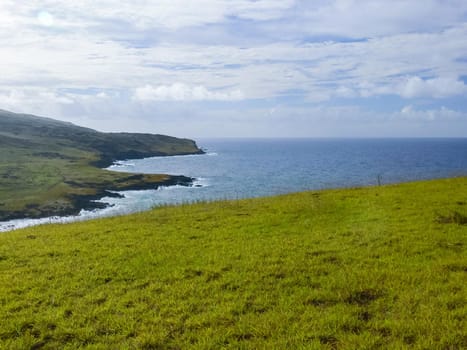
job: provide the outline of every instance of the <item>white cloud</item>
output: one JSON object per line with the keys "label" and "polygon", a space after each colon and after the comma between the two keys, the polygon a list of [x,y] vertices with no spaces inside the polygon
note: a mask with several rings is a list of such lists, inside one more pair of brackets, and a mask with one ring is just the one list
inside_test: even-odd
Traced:
{"label": "white cloud", "polygon": [[[168,1],[131,5],[131,9],[105,1],[62,2],[32,2],[27,5],[21,3],[17,7],[0,4],[6,12],[0,14],[0,19],[5,18],[10,30],[0,30],[0,72],[0,85],[24,87],[35,85],[51,88],[74,87],[79,88],[126,89],[131,95],[135,86],[143,87],[147,81],[183,81],[190,90],[195,86],[205,87],[207,92],[201,89],[196,94],[186,93],[191,99],[218,100],[241,99],[238,95],[231,96],[223,90],[228,85],[243,92],[243,98],[262,99],[283,95],[284,91],[300,89],[314,102],[327,101],[333,97],[366,97],[389,94],[398,94],[410,98],[419,96],[423,90],[419,86],[411,87],[408,81],[401,81],[401,76],[418,77],[424,81],[425,94],[440,97],[456,95],[463,82],[441,81],[432,82],[425,77],[458,77],[467,74],[467,64],[457,59],[467,57],[467,25],[461,25],[438,32],[401,34],[377,38],[361,42],[319,42],[303,44],[282,41],[272,44],[252,44],[241,47],[224,43],[203,44],[179,42],[167,43],[151,42],[141,48],[129,47],[118,40],[122,28],[113,31],[111,25],[106,32],[98,30],[107,24],[102,18],[122,19],[125,14],[131,23],[155,16],[154,21],[165,13],[170,20],[178,20],[183,11],[193,14],[194,21],[187,20],[184,25],[216,21],[223,23],[229,15],[245,18],[261,16],[270,20],[287,15],[289,19],[301,20],[300,13],[287,11],[295,5],[304,6],[302,2],[284,1],[255,1],[237,0],[229,2],[203,0],[204,7],[194,2],[186,2],[187,6],[176,6]],[[25,22],[16,19],[31,15],[36,25],[38,8],[53,14],[56,28],[66,20],[94,24],[81,30],[60,32],[38,31]],[[365,2],[332,2],[319,2],[340,11],[353,6],[362,9],[365,4],[375,11],[374,7]],[[157,33],[136,31],[130,27],[124,27],[130,37],[138,39],[153,35],[158,39]],[[175,96],[174,87],[166,86],[166,96]],[[299,28],[295,32],[300,36],[306,35],[306,31]],[[436,82],[438,89],[425,87]],[[12,13],[10,23],[5,13]],[[198,13],[202,10],[208,12],[205,16]],[[431,7],[435,7],[436,2],[430,1]],[[385,4],[378,2],[378,6],[384,8]],[[218,14],[209,16],[210,10]],[[398,0],[395,6],[403,6]],[[251,33],[242,33],[246,37]]]}
{"label": "white cloud", "polygon": [[353,88],[341,86],[335,90],[333,96],[348,98],[361,97],[366,98],[380,95],[398,95],[406,99],[423,98],[441,99],[442,98],[453,97],[465,94],[467,91],[467,86],[463,81],[453,78],[446,78],[440,77],[428,79],[423,79],[417,76],[414,76],[401,79],[389,79],[381,85],[377,81],[372,83],[365,81],[358,84]]}
{"label": "white cloud", "polygon": [[17,112],[29,113],[38,115],[49,116],[64,117],[63,111],[75,107],[76,102],[74,98],[65,94],[60,94],[52,90],[44,88],[26,88],[20,89],[16,88],[12,89],[4,89],[0,88],[0,108]]}
{"label": "white cloud", "polygon": [[40,11],[37,15],[37,19],[40,24],[44,26],[53,26],[54,22],[54,18],[52,14],[46,11]]}
{"label": "white cloud", "polygon": [[400,112],[394,114],[392,118],[414,121],[451,121],[462,120],[467,121],[467,113],[458,111],[452,110],[443,106],[439,108],[435,109],[420,110],[415,108],[411,105],[406,105],[408,106],[403,107]]}
{"label": "white cloud", "polygon": [[[298,45],[294,43],[279,43],[267,45],[256,45],[244,48],[225,45],[208,46],[180,44],[162,45],[146,48],[129,48],[109,40],[98,41],[96,37],[72,33],[62,34],[58,36],[26,32],[3,37],[0,49],[0,86],[28,86],[32,84],[50,88],[73,87],[79,88],[126,89],[131,94],[135,86],[143,87],[147,81],[183,81],[187,87],[173,87],[169,84],[161,88],[169,98],[180,94],[188,96],[178,100],[220,100],[243,99],[239,96],[225,91],[225,86],[233,86],[243,92],[243,98],[261,99],[282,95],[284,91],[300,89],[317,102],[334,97],[369,97],[377,95],[397,94],[409,98],[421,96],[447,97],[462,93],[463,83],[451,77],[467,75],[467,65],[457,58],[466,56],[467,26],[439,33],[403,35],[354,43],[328,42]],[[428,76],[439,77],[428,79],[418,75],[421,70]],[[197,95],[187,91],[201,85]]]}
{"label": "white cloud", "polygon": [[52,91],[41,89],[27,89],[23,90],[15,89],[9,90],[0,90],[0,105],[5,106],[9,108],[16,108],[21,105],[30,106],[36,106],[40,104],[45,104],[43,105],[51,104],[67,105],[75,103],[73,99],[65,95],[61,95],[56,93]]}
{"label": "white cloud", "polygon": [[174,83],[170,85],[161,85],[154,87],[148,84],[142,87],[136,88],[133,97],[134,100],[145,101],[204,101],[208,100],[223,101],[237,101],[244,98],[242,92],[238,90],[224,92],[212,91],[201,85],[191,86],[181,83]]}
{"label": "white cloud", "polygon": [[425,80],[418,77],[410,77],[404,82],[400,88],[400,95],[406,98],[427,97],[440,98],[459,95],[465,93],[467,90],[467,86],[461,81],[451,78],[439,78],[427,79]]}

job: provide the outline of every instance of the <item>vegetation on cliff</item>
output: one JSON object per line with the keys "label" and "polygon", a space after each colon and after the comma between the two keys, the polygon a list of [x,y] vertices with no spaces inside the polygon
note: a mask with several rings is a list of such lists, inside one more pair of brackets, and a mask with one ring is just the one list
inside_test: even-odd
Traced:
{"label": "vegetation on cliff", "polygon": [[104,133],[52,119],[0,111],[0,221],[16,218],[29,217],[39,217],[77,213],[83,207],[93,207],[92,199],[102,197],[109,190],[142,189],[177,183],[188,184],[191,179],[164,175],[138,175],[112,172],[100,169],[111,164],[116,160],[142,157],[202,153],[194,141],[161,135],[122,133]]}

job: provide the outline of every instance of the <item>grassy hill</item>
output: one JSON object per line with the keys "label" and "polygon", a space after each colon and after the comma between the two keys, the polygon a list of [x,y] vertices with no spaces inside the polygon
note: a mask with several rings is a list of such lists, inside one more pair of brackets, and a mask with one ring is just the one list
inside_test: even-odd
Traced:
{"label": "grassy hill", "polygon": [[163,175],[141,175],[116,173],[99,169],[110,165],[114,160],[154,156],[202,153],[193,140],[182,139],[161,135],[121,133],[103,133],[52,119],[8,112],[0,110],[0,221],[20,217],[38,217],[77,213],[83,207],[93,207],[89,199],[102,197],[106,190],[117,190],[147,188],[153,188],[158,185],[190,181],[186,178]]}
{"label": "grassy hill", "polygon": [[139,214],[64,225],[46,225],[0,234],[0,348],[13,349],[381,349],[466,349],[467,343],[467,177],[378,187],[299,193],[270,198],[195,204],[162,208]]}

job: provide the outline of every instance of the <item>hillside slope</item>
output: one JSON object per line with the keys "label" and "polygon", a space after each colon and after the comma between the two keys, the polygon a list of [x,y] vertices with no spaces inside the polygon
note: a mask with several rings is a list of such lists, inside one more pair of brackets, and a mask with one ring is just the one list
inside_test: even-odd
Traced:
{"label": "hillside slope", "polygon": [[122,133],[105,133],[48,118],[13,113],[0,110],[0,221],[14,218],[47,216],[77,213],[81,208],[94,205],[89,200],[103,196],[106,190],[116,190],[146,188],[153,188],[159,184],[188,183],[189,179],[181,177],[172,177],[165,175],[151,175],[119,174],[99,169],[108,166],[115,160],[156,156],[195,154],[202,153],[194,141],[161,135]]}
{"label": "hillside slope", "polygon": [[369,188],[333,190],[286,195],[278,197],[169,207],[132,215],[64,225],[46,225],[0,234],[0,348],[11,349],[341,349],[467,349],[467,177]]}

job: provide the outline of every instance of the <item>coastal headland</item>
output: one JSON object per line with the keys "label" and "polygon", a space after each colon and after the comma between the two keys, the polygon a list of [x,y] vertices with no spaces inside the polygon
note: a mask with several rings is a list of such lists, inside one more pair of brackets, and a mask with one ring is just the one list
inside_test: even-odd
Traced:
{"label": "coastal headland", "polygon": [[36,218],[77,214],[82,209],[99,208],[106,204],[93,202],[105,196],[111,196],[113,191],[155,189],[161,186],[181,185],[190,186],[193,179],[180,175],[175,176],[164,174],[134,174],[108,171],[104,169],[118,160],[144,158],[144,157],[200,154],[204,153],[193,140],[177,138],[163,135],[128,133],[105,133],[48,118],[13,113],[0,110],[0,221],[25,218]]}

